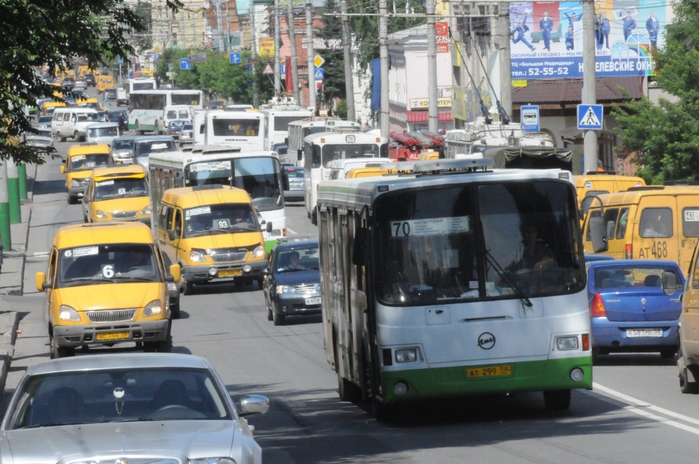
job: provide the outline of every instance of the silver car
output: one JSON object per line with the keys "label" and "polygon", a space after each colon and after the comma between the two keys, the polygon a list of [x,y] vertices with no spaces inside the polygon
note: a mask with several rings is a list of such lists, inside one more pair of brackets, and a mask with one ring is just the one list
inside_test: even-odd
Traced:
{"label": "silver car", "polygon": [[252,435],[252,428],[242,416],[265,413],[269,406],[268,398],[258,395],[241,396],[238,411],[224,384],[207,360],[191,355],[159,353],[115,353],[106,355],[89,355],[54,360],[29,367],[14,394],[1,426],[0,449],[3,464],[20,464],[58,462],[87,463],[128,463],[151,462],[160,463],[261,464],[261,450]]}

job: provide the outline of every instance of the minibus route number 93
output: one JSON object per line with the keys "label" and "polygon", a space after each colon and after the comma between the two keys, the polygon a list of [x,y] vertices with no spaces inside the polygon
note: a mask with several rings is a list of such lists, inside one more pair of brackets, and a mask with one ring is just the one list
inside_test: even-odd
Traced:
{"label": "minibus route number 93", "polygon": [[326,181],[319,183],[318,210],[320,254],[323,277],[321,290],[326,358],[337,373],[340,397],[344,400],[369,399],[379,420],[389,419],[400,405],[423,400],[493,394],[542,391],[547,409],[568,409],[573,389],[592,389],[592,359],[585,270],[575,189],[569,172],[561,170],[491,170],[491,159],[471,160],[441,160],[416,162],[412,174]]}

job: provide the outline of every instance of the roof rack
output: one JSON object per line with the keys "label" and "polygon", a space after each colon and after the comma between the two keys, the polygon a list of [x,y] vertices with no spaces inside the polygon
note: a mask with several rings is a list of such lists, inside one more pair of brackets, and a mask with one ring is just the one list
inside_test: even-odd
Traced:
{"label": "roof rack", "polygon": [[483,158],[481,159],[457,159],[426,161],[416,163],[413,169],[413,173],[419,175],[438,174],[452,172],[472,172],[478,170],[484,171],[494,166],[494,162],[492,158]]}

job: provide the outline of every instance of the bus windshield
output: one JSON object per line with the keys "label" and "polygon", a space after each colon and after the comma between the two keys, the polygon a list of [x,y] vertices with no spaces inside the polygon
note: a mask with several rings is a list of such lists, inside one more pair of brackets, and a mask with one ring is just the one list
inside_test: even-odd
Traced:
{"label": "bus windshield", "polygon": [[268,157],[248,157],[246,158],[234,158],[229,160],[205,161],[193,163],[185,167],[185,186],[191,186],[213,184],[231,185],[245,190],[250,194],[255,208],[260,212],[284,208],[283,195],[281,187],[281,177],[274,158]]}
{"label": "bus windshield", "polygon": [[552,181],[535,183],[517,182],[503,184],[453,185],[427,190],[401,190],[383,195],[376,200],[375,217],[378,223],[377,270],[378,286],[377,296],[382,303],[390,305],[414,305],[497,299],[526,299],[530,297],[559,295],[581,291],[585,285],[585,275],[582,266],[582,248],[575,233],[577,217],[574,198],[569,185],[563,182]]}
{"label": "bus windshield", "polygon": [[[379,144],[327,144],[322,147],[322,166],[328,168],[332,160],[343,159],[374,157],[379,157]],[[313,149],[313,167],[320,167],[321,159],[321,155],[319,152],[320,146],[314,144]]]}

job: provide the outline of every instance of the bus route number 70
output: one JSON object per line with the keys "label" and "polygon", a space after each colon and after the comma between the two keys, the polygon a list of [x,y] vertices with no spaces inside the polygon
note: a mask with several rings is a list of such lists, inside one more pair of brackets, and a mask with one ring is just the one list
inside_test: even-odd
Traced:
{"label": "bus route number 70", "polygon": [[411,232],[411,226],[410,221],[399,221],[395,222],[391,222],[391,227],[393,237],[406,237],[410,236]]}

